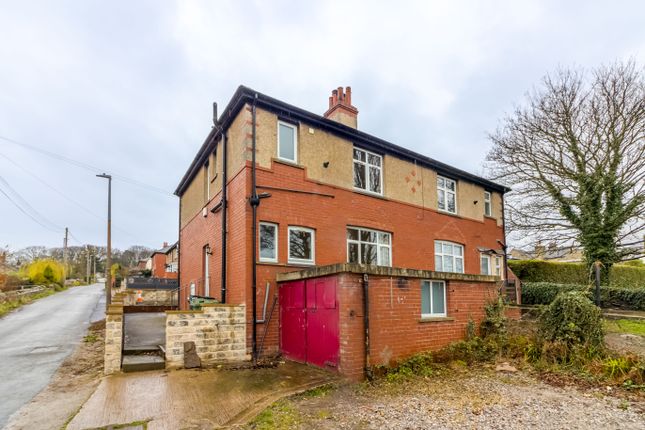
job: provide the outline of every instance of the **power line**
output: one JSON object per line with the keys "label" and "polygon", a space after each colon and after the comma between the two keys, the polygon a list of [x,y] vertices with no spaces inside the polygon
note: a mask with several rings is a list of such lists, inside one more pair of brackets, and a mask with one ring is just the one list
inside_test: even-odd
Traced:
{"label": "power line", "polygon": [[[38,152],[49,157],[59,160],[96,173],[101,173],[107,170],[106,169],[102,169],[81,161],[76,160],[62,155],[39,148],[35,146],[19,142],[1,135],[0,134],[0,139],[5,141],[33,151]],[[162,194],[170,196],[173,196],[173,194],[163,189],[125,176],[113,174],[113,178],[121,181],[127,183]]]}
{"label": "power line", "polygon": [[[58,233],[62,232],[62,229],[57,228],[53,228],[47,225],[40,220],[35,216],[27,211],[8,194],[5,190],[0,187],[0,192],[7,197],[8,200],[15,206],[24,214],[40,225],[44,228],[51,231]],[[11,191],[15,192],[1,176],[0,181],[4,182],[4,183]],[[37,212],[35,213],[43,219],[45,219]],[[54,227],[56,227],[53,223]]]}
{"label": "power line", "polygon": [[[100,220],[105,221],[105,217],[100,216],[74,199],[70,197],[47,182],[23,166],[19,164],[4,154],[0,153],[0,156],[4,158],[8,161],[28,174],[38,181],[58,194],[84,211]],[[119,227],[114,226],[115,230],[118,230],[135,239],[140,240],[137,236]],[[76,238],[76,240],[80,243]]]}

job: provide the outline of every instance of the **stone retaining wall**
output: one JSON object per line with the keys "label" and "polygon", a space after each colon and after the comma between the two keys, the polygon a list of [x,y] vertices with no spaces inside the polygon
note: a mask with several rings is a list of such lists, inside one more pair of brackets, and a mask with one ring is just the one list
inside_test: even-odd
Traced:
{"label": "stone retaining wall", "polygon": [[179,368],[184,366],[184,342],[194,341],[197,353],[201,360],[203,365],[210,365],[243,361],[248,359],[246,352],[246,334],[245,305],[207,304],[197,311],[166,311],[166,368]]}
{"label": "stone retaining wall", "polygon": [[124,317],[123,316],[123,303],[119,302],[115,302],[109,306],[106,312],[105,346],[104,359],[104,373],[107,375],[121,371],[122,356],[123,334]]}

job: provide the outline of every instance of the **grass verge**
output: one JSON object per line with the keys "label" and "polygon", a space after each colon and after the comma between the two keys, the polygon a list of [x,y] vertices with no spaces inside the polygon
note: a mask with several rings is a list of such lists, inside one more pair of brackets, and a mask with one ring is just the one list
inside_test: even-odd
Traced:
{"label": "grass verge", "polygon": [[59,287],[54,288],[48,288],[45,290],[32,295],[26,296],[22,296],[16,299],[10,300],[0,303],[0,317],[4,316],[10,312],[24,305],[29,304],[37,300],[51,295],[57,292],[65,290],[67,288]]}
{"label": "grass verge", "polygon": [[607,332],[618,333],[624,333],[645,336],[645,320],[639,320],[619,319],[617,320],[605,320],[605,328]]}

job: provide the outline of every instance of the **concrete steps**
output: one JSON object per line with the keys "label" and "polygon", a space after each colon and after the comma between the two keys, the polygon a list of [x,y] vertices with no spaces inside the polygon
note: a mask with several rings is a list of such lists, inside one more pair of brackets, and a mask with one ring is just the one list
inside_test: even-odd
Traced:
{"label": "concrete steps", "polygon": [[164,369],[165,367],[165,348],[161,345],[152,345],[148,346],[130,346],[123,350],[122,371],[125,372],[133,372]]}

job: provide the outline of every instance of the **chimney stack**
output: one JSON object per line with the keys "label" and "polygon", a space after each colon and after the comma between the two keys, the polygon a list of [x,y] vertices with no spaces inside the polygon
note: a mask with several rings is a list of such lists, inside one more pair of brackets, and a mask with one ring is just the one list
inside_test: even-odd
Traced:
{"label": "chimney stack", "polygon": [[332,90],[332,94],[329,98],[329,109],[324,113],[324,117],[338,122],[353,128],[357,128],[357,120],[358,110],[351,103],[351,87],[347,86],[344,91],[342,86]]}
{"label": "chimney stack", "polygon": [[168,246],[168,242],[163,242],[163,246],[164,248]]}

